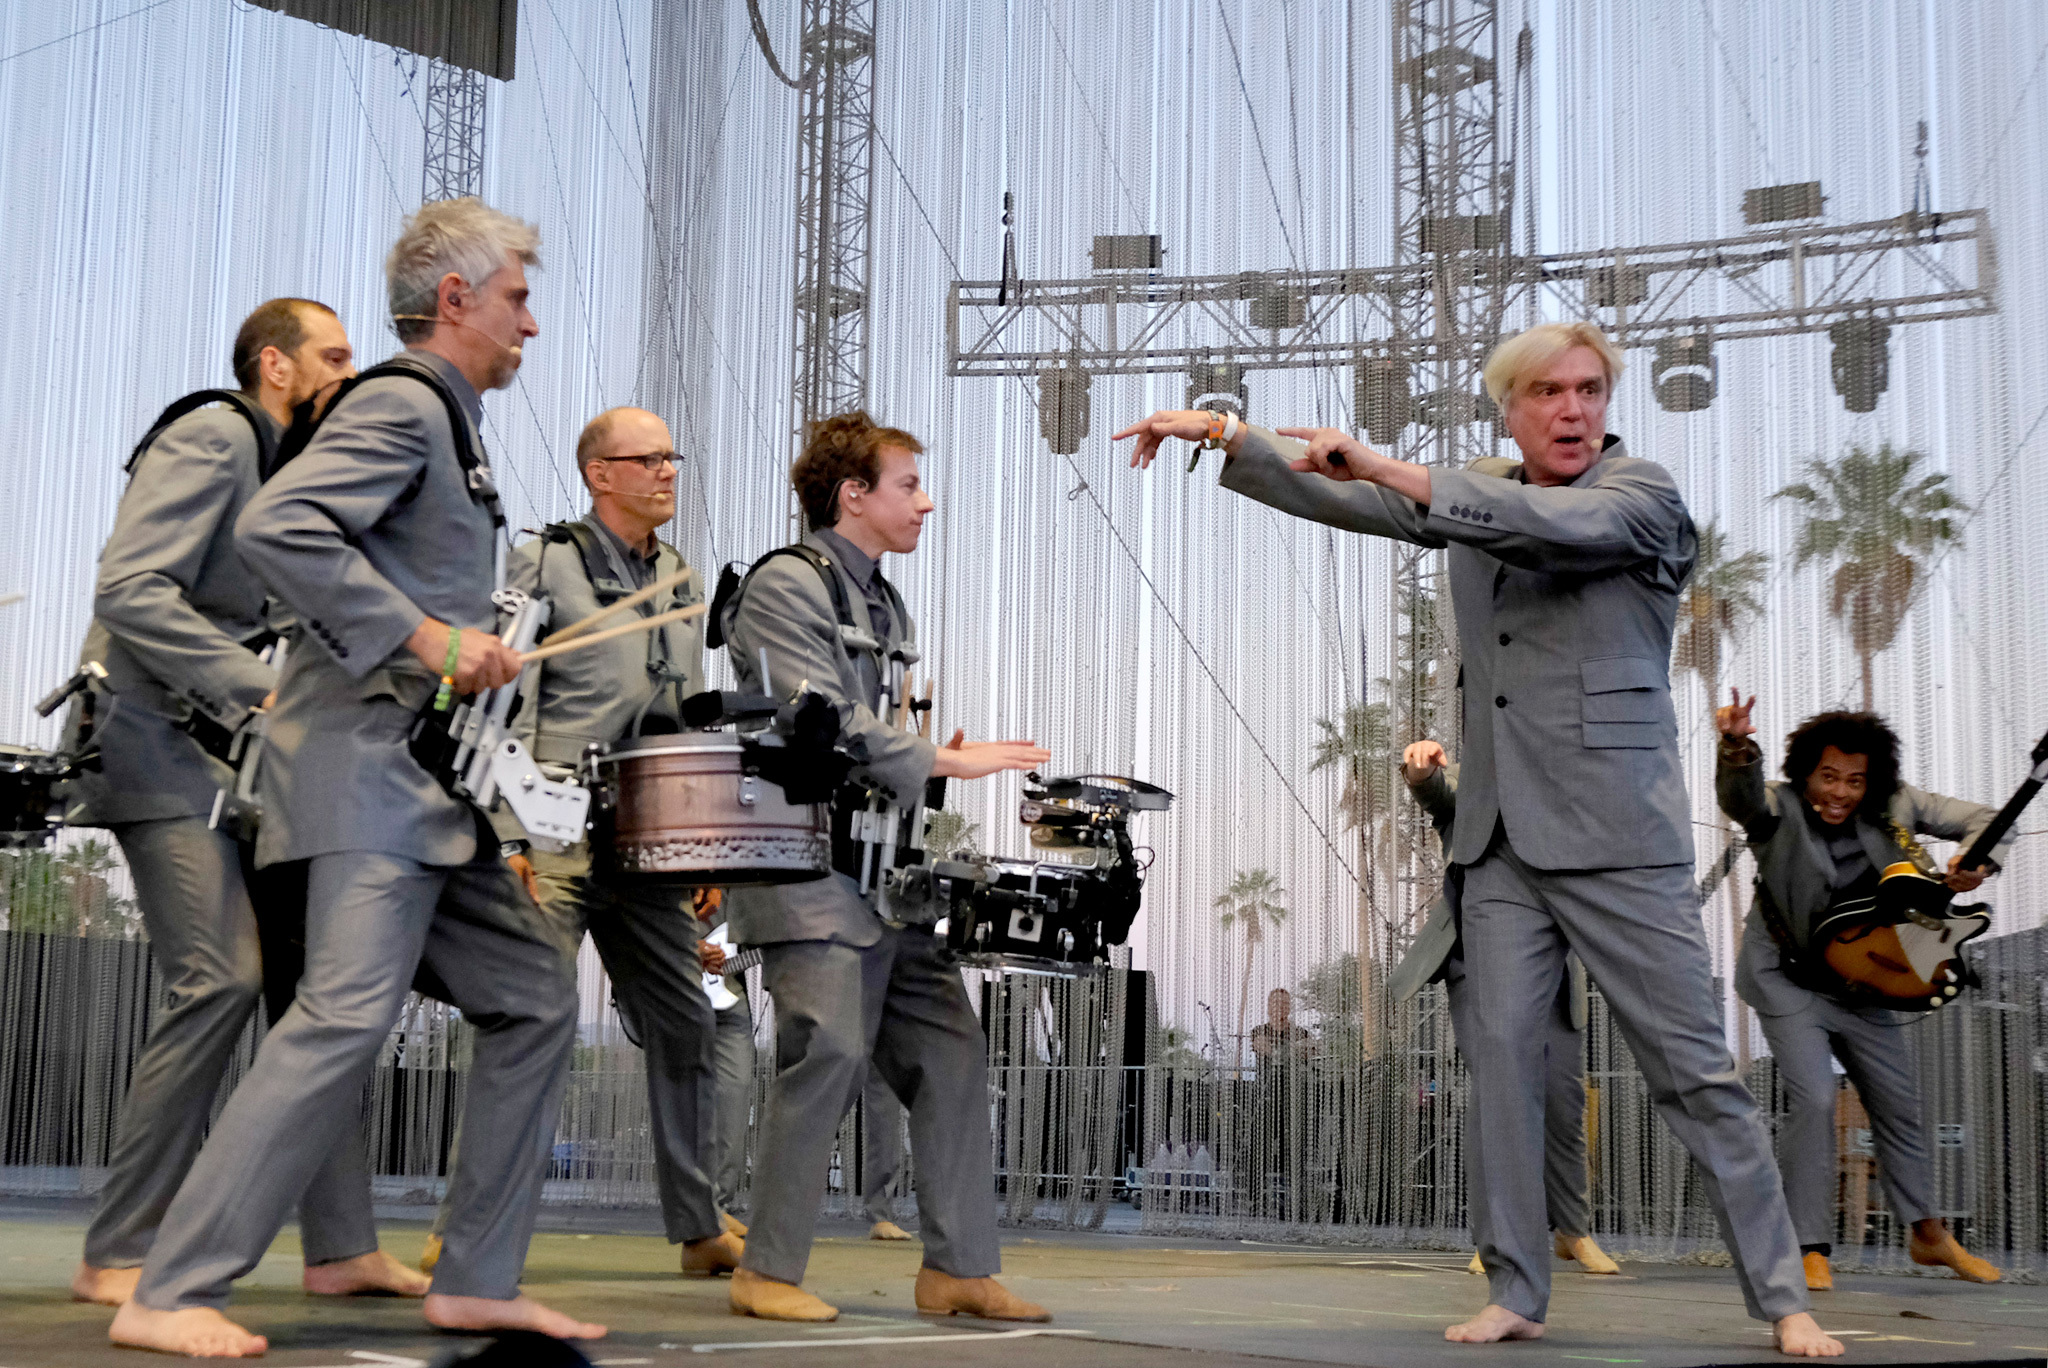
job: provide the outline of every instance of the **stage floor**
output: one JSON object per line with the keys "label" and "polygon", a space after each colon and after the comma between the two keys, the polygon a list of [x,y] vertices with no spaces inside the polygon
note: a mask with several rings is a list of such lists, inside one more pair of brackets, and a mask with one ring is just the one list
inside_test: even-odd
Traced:
{"label": "stage floor", "polygon": [[[1558,1264],[1548,1337],[1538,1343],[1471,1348],[1445,1344],[1441,1329],[1483,1303],[1483,1283],[1463,1272],[1464,1256],[1101,1235],[1005,1232],[1005,1282],[1055,1311],[1053,1325],[1020,1330],[918,1317],[910,1302],[919,1248],[866,1242],[853,1227],[830,1227],[815,1251],[808,1286],[843,1310],[837,1324],[803,1329],[731,1316],[723,1283],[678,1279],[674,1254],[637,1213],[552,1213],[530,1252],[526,1288],[549,1304],[611,1326],[610,1338],[583,1347],[598,1365],[670,1368],[718,1353],[750,1365],[999,1365],[1027,1355],[1034,1368],[1226,1368],[1276,1360],[1397,1368],[1510,1359],[1518,1366],[1609,1364],[1664,1368],[1774,1361],[1766,1327],[1745,1318],[1731,1271],[1633,1263],[1621,1277],[1591,1278]],[[2048,1358],[2048,1287],[1967,1285],[1947,1276],[1838,1276],[1838,1290],[1815,1298],[1821,1324],[1849,1340],[1852,1364],[2042,1362]],[[0,1200],[0,1368],[64,1368],[145,1362],[104,1342],[109,1310],[70,1303],[63,1293],[82,1238],[83,1213],[76,1204]],[[274,1345],[266,1361],[284,1368],[362,1368],[442,1362],[466,1343],[424,1331],[411,1302],[308,1299],[297,1290],[297,1237],[289,1230],[235,1297],[234,1313]],[[422,1221],[386,1221],[386,1248],[416,1258],[425,1233]]]}

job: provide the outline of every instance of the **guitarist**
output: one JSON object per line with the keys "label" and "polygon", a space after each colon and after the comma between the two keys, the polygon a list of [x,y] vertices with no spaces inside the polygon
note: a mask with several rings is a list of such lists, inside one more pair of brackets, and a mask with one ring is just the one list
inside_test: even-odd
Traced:
{"label": "guitarist", "polygon": [[[1829,1057],[1839,1060],[1869,1114],[1880,1171],[1896,1216],[1912,1228],[1908,1254],[1918,1265],[1946,1265],[1967,1281],[1998,1282],[2000,1270],[1964,1250],[1936,1214],[1932,1166],[1925,1140],[1914,1053],[1900,1031],[1911,1015],[1852,1003],[1829,991],[1828,970],[1806,968],[1804,937],[1833,900],[1854,884],[1874,888],[1878,872],[1894,863],[1926,859],[1911,836],[1916,832],[1969,845],[1996,815],[1994,809],[1926,792],[1899,782],[1897,735],[1874,713],[1826,712],[1806,720],[1789,736],[1783,782],[1766,782],[1749,701],[1735,691],[1732,703],[1718,709],[1717,797],[1724,812],[1745,829],[1758,865],[1757,892],[1740,948],[1735,978],[1738,996],[1758,1013],[1787,1094],[1789,1114],[1781,1134],[1779,1162],[1810,1289],[1829,1289],[1836,1167],[1835,1085]],[[1961,853],[1950,860],[1945,882],[1955,893],[1974,891],[1997,867],[1960,870]]]}

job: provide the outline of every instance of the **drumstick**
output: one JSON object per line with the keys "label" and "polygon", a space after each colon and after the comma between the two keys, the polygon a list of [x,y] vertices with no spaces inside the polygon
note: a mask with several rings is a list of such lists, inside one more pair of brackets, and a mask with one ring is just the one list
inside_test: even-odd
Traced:
{"label": "drumstick", "polygon": [[604,619],[632,608],[681,583],[694,572],[688,567],[670,576],[665,577],[550,635],[544,643],[549,646],[565,642],[582,634]]}
{"label": "drumstick", "polygon": [[933,716],[932,702],[934,690],[934,680],[928,676],[923,698],[926,706],[920,710],[917,732],[921,739],[927,739],[931,731]]}
{"label": "drumstick", "polygon": [[702,615],[707,611],[707,605],[698,603],[580,637],[572,641],[561,642],[558,635],[537,649],[520,655],[521,664],[529,664],[605,642],[625,635],[640,632]]}

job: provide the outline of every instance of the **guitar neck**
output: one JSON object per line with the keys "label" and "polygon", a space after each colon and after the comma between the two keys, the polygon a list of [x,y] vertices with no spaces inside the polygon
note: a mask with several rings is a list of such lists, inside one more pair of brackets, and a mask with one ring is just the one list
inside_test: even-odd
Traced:
{"label": "guitar neck", "polygon": [[763,958],[764,948],[757,947],[728,955],[722,967],[718,972],[721,977],[735,976],[743,973],[759,964]]}
{"label": "guitar neck", "polygon": [[1971,845],[1959,862],[1958,867],[1967,870],[1982,867],[1989,858],[1992,851],[2011,829],[2030,802],[2048,782],[2048,734],[2044,734],[2031,753],[2033,768],[2028,777],[1985,829]]}

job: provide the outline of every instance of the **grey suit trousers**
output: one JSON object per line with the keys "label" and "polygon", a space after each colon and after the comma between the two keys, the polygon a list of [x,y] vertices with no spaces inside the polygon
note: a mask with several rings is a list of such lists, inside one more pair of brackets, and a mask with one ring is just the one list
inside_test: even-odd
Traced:
{"label": "grey suit trousers", "polygon": [[863,1212],[869,1222],[895,1221],[894,1190],[903,1168],[904,1148],[903,1139],[904,1109],[880,1072],[871,1065],[861,1091],[861,1147],[860,1188]]}
{"label": "grey suit trousers", "polygon": [[715,1014],[702,985],[703,968],[697,953],[698,927],[685,891],[628,887],[593,875],[587,845],[557,854],[535,851],[529,856],[541,883],[542,905],[574,948],[588,930],[612,983],[620,1015],[645,1056],[657,1184],[667,1237],[672,1244],[707,1238],[721,1231],[710,1172],[716,1107]]}
{"label": "grey suit trousers", "polygon": [[501,861],[439,867],[369,851],[315,856],[309,871],[306,967],[296,1002],[266,1038],[251,1071],[234,1093],[165,1218],[135,1294],[141,1305],[165,1310],[226,1304],[232,1283],[255,1266],[326,1155],[322,1141],[353,1122],[355,1103],[413,984],[459,1008],[478,1033],[464,1116],[465,1159],[453,1181],[453,1211],[432,1288],[437,1293],[507,1299],[515,1296],[534,1222],[576,1019],[575,985],[560,939]]}
{"label": "grey suit trousers", "polygon": [[989,1276],[999,1271],[985,1041],[954,960],[927,929],[883,927],[880,940],[866,948],[819,940],[769,945],[764,958],[764,979],[776,1006],[777,1064],[757,1155],[750,1233],[742,1266],[771,1278],[796,1284],[804,1276],[840,1120],[862,1086],[869,1063],[908,1106],[926,1265],[957,1277]]}
{"label": "grey suit trousers", "polygon": [[1695,907],[1689,865],[1582,871],[1543,871],[1526,866],[1499,832],[1482,859],[1467,868],[1461,909],[1472,1031],[1462,1042],[1473,1077],[1472,1193],[1493,1303],[1538,1322],[1546,1315],[1550,1275],[1542,1192],[1524,1176],[1543,1171],[1547,1014],[1553,1012],[1567,948],[1576,951],[1597,983],[1634,1055],[1656,1108],[1698,1165],[1752,1317],[1772,1321],[1809,1308],[1796,1238],[1756,1104],[1737,1078],[1712,990],[1709,958]]}
{"label": "grey suit trousers", "polygon": [[[201,1148],[216,1093],[245,1026],[263,995],[270,958],[290,958],[295,946],[272,946],[252,904],[237,843],[194,816],[122,824],[112,829],[132,874],[157,971],[169,989],[169,1003],[157,1014],[132,1076],[107,1177],[85,1237],[84,1261],[99,1268],[127,1268],[143,1264],[171,1202]],[[299,1201],[305,1263],[329,1263],[373,1251],[378,1245],[361,1127],[345,1125]],[[272,1021],[282,1014],[284,1001],[273,1002]]]}
{"label": "grey suit trousers", "polygon": [[[1839,1059],[1868,1113],[1880,1174],[1896,1217],[1904,1224],[1937,1216],[1931,1159],[1925,1139],[1917,1075],[1917,1051],[1902,1025],[1878,1023],[1815,994],[1808,1008],[1795,1014],[1758,1016],[1786,1092],[1788,1112],[1778,1135],[1779,1166],[1797,1237],[1802,1246],[1834,1242],[1838,1167],[1836,1124],[1837,1084],[1829,1056]],[[1847,1234],[1852,1244],[1860,1240],[1860,1228]]]}
{"label": "grey suit trousers", "polygon": [[753,1094],[757,1058],[751,1007],[743,987],[734,985],[740,1000],[732,1007],[716,1013],[714,1051],[716,1072],[715,1163],[715,1193],[720,1209],[733,1210],[745,1181],[747,1142],[752,1116]]}
{"label": "grey suit trousers", "polygon": [[[587,844],[558,854],[533,851],[530,856],[541,891],[541,906],[562,939],[572,967],[586,930],[592,937],[612,984],[616,1004],[626,1030],[645,1056],[657,1188],[668,1241],[679,1244],[716,1235],[720,1229],[710,1173],[714,1111],[713,1010],[703,989],[695,919],[684,906],[686,893],[620,886],[593,874]],[[433,1231],[442,1234],[451,1215],[452,1183],[437,1213]],[[451,1165],[460,1165],[461,1135],[459,1129],[451,1149]]]}
{"label": "grey suit trousers", "polygon": [[[1562,976],[1546,1022],[1547,1034],[1544,1044],[1544,1148],[1543,1181],[1549,1228],[1570,1239],[1590,1233],[1590,1181],[1585,1123],[1585,1035],[1573,1027],[1570,975]],[[1477,1027],[1470,1015],[1473,1010],[1462,956],[1454,954],[1447,960],[1445,982],[1454,1031],[1470,1070],[1475,1064],[1466,1040],[1477,1040]],[[1474,1243],[1484,1243],[1478,1227],[1475,1202]]]}

